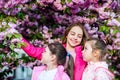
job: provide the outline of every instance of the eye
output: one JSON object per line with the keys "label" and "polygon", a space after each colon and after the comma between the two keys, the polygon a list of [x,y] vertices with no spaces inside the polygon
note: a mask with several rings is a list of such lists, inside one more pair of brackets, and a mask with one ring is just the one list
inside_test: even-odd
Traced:
{"label": "eye", "polygon": [[82,34],[78,34],[78,37],[81,38],[84,36]]}
{"label": "eye", "polygon": [[78,36],[78,38],[82,38],[82,36]]}
{"label": "eye", "polygon": [[75,33],[73,32],[71,32],[71,35],[75,35]]}

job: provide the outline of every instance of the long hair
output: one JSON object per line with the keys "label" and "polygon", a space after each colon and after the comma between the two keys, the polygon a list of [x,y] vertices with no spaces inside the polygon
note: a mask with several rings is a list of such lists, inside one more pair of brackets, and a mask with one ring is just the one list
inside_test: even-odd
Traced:
{"label": "long hair", "polygon": [[[60,65],[66,66],[67,65],[67,67],[65,67],[65,72],[67,73],[70,78],[70,80],[73,80],[74,78],[73,74],[74,64],[73,58],[70,54],[68,57],[67,52],[66,50],[61,43],[57,42],[54,43],[52,43],[48,44],[48,47],[51,52],[51,54],[57,55],[56,56],[57,60],[57,64]],[[69,61],[67,58],[69,57]],[[67,64],[65,63],[67,62]],[[67,61],[68,60],[68,63]]]}
{"label": "long hair", "polygon": [[71,25],[67,27],[64,35],[62,39],[62,43],[65,44],[66,44],[67,38],[66,38],[68,35],[70,31],[73,27],[78,26],[82,29],[83,33],[83,37],[81,42],[80,45],[84,46],[85,41],[89,38],[88,35],[87,31],[86,30],[83,26],[83,25],[79,23],[74,23],[76,24],[71,24]]}

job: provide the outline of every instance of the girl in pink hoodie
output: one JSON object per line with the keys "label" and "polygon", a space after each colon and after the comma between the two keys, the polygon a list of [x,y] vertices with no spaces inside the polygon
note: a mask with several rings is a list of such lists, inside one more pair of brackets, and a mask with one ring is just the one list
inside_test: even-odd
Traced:
{"label": "girl in pink hoodie", "polygon": [[88,64],[85,69],[83,73],[83,75],[82,80],[112,80],[114,79],[114,75],[108,70],[108,65],[105,61],[105,60],[102,59],[104,58],[106,51],[106,43],[105,45],[104,41],[101,40],[96,38],[92,38],[88,40],[87,40],[84,47],[83,54],[83,59],[88,62]]}
{"label": "girl in pink hoodie", "polygon": [[[86,31],[83,26],[84,25],[82,25],[78,23],[71,25],[68,27],[67,28],[63,37],[63,41],[62,42],[64,47],[66,48],[67,52],[69,52],[72,56],[74,60],[74,80],[81,80],[83,71],[86,65],[86,63],[87,62],[83,61],[82,52],[82,46],[84,45],[84,41],[88,38],[88,35]],[[24,39],[22,41],[26,43],[26,46],[21,48],[30,56],[38,59],[41,59],[42,55],[43,51],[44,53],[45,48],[34,47],[33,45],[29,43]]]}
{"label": "girl in pink hoodie", "polygon": [[64,49],[63,45],[57,42],[58,43],[54,43],[48,44],[48,45],[45,49],[42,55],[42,57],[41,61],[44,65],[45,63],[45,65],[34,67],[32,75],[32,80],[73,80],[73,70],[74,64],[67,64],[70,63],[74,63],[73,60],[72,56],[68,53],[67,52],[65,48]]}

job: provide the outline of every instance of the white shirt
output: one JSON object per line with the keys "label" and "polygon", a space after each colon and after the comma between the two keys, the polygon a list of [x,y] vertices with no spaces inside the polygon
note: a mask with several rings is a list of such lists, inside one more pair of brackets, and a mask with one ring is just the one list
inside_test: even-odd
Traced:
{"label": "white shirt", "polygon": [[55,74],[56,76],[57,68],[54,69],[46,71],[48,70],[46,70],[42,71],[39,76],[38,79],[39,80],[54,80]]}

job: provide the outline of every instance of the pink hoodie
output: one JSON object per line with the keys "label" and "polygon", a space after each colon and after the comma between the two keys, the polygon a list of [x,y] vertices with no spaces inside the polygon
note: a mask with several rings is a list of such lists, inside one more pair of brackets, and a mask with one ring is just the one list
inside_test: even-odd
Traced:
{"label": "pink hoodie", "polygon": [[[83,61],[82,52],[82,47],[80,46],[76,46],[78,47],[75,47],[76,56],[75,60],[74,71],[74,80],[81,80],[82,78],[83,71],[86,65],[86,63],[87,62]],[[24,47],[21,48],[30,56],[36,58],[40,60],[42,56],[43,51],[44,53],[45,48],[41,48],[35,47],[24,39],[22,41],[26,43],[27,45]],[[64,47],[66,46],[64,45],[63,45]]]}
{"label": "pink hoodie", "polygon": [[[64,72],[64,68],[61,64],[59,67],[58,65],[56,76],[55,74],[54,80],[70,80],[69,76]],[[39,67],[34,67],[32,75],[32,79],[30,80],[38,80],[38,78],[41,72],[46,69],[46,66],[37,66]]]}

